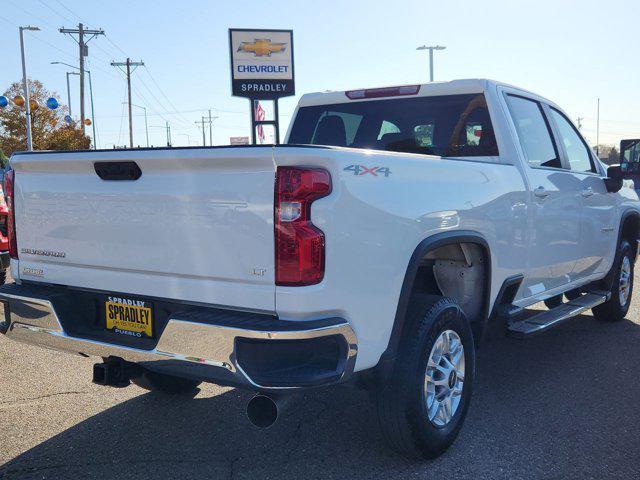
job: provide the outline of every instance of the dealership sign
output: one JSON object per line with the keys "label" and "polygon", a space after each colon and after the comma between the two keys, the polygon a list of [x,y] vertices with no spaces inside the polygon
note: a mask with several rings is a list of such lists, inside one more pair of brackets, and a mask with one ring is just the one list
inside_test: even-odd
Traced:
{"label": "dealership sign", "polygon": [[236,96],[265,100],[294,95],[295,91],[294,80],[293,34],[292,30],[273,30],[229,29],[231,66],[232,94]]}
{"label": "dealership sign", "polygon": [[238,136],[236,137],[230,137],[230,145],[234,146],[239,145],[248,145],[250,144],[250,140],[248,136]]}

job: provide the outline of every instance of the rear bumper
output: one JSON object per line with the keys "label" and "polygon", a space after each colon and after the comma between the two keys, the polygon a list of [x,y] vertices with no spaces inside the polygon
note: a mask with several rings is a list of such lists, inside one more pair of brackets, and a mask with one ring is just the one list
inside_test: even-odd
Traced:
{"label": "rear bumper", "polygon": [[171,313],[153,349],[144,349],[69,334],[62,325],[70,325],[60,314],[81,316],[87,312],[68,311],[69,300],[74,298],[74,291],[59,288],[11,284],[0,288],[0,332],[13,340],[50,349],[103,358],[115,357],[142,365],[155,371],[221,384],[256,390],[289,389],[327,385],[343,381],[353,373],[357,351],[356,337],[348,322],[340,318],[327,318],[304,321],[285,321],[273,316],[201,307],[184,306],[184,310]]}

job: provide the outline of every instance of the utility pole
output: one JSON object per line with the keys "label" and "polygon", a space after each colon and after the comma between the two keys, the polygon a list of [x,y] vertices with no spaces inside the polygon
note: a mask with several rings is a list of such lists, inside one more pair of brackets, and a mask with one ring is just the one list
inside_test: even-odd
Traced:
{"label": "utility pole", "polygon": [[23,78],[23,86],[25,102],[26,122],[26,130],[27,150],[32,152],[33,148],[32,134],[31,127],[31,116],[28,81],[26,69],[26,65],[24,43],[24,31],[40,31],[39,27],[29,26],[21,27],[20,25],[19,30]]}
{"label": "utility pole", "polygon": [[[85,59],[88,55],[88,42],[99,35],[103,35],[106,33],[101,29],[95,30],[85,29],[83,24],[79,23],[77,29],[60,28],[59,33],[68,34],[78,43],[79,49],[79,62],[80,84],[80,118],[83,134],[85,131],[85,117],[84,94],[84,78],[85,70],[84,65]],[[78,36],[77,40],[72,36],[77,34]],[[85,35],[89,35],[89,39],[85,39]]]}
{"label": "utility pole", "polygon": [[166,121],[167,140],[167,146],[170,147],[172,146],[171,133],[171,129],[170,125],[168,121]]}
{"label": "utility pole", "polygon": [[213,146],[212,127],[212,120],[211,109],[208,110],[209,116],[209,124],[210,142],[210,146]]}
{"label": "utility pole", "polygon": [[430,78],[430,82],[434,82],[433,54],[433,50],[443,50],[447,47],[438,45],[434,46],[430,46],[422,45],[424,46],[417,47],[416,51],[417,50],[429,50],[429,56]]}
{"label": "utility pole", "polygon": [[211,109],[209,109],[208,112],[209,116],[208,117],[209,128],[210,138],[210,146],[213,146],[212,125],[214,120],[218,118],[217,116],[212,116]]}
{"label": "utility pole", "polygon": [[202,116],[201,119],[201,121],[196,121],[195,123],[199,125],[202,129],[202,136],[203,146],[206,146],[206,142],[205,125],[207,122],[204,116]]}
{"label": "utility pole", "polygon": [[[111,62],[111,66],[117,67],[119,68],[123,66],[127,67],[126,68],[126,72],[128,93],[128,104],[129,126],[129,130],[130,148],[133,148],[133,128],[132,124],[131,81],[131,74],[137,67],[145,65],[143,61],[136,62],[132,62],[128,57],[125,62]],[[132,71],[131,67],[135,67]]]}

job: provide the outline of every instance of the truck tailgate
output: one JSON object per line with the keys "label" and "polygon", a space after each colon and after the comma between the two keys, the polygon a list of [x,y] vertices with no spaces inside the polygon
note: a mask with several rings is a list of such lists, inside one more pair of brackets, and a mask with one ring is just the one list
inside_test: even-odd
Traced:
{"label": "truck tailgate", "polygon": [[[65,285],[267,311],[275,310],[273,216],[275,170],[272,147],[252,148],[227,148],[81,152],[20,154],[12,157],[12,166],[16,172],[15,201],[17,241],[20,260],[13,272],[23,279]],[[95,173],[94,162],[135,162],[143,173],[138,180],[103,180]]]}

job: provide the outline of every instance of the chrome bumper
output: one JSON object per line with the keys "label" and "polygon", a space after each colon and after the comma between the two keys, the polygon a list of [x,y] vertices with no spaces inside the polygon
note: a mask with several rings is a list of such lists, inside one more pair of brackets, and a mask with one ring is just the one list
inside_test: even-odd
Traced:
{"label": "chrome bumper", "polygon": [[343,338],[346,346],[337,381],[342,381],[353,373],[357,350],[356,337],[348,322],[343,319],[326,319],[318,321],[284,321],[275,319],[275,328],[263,324],[238,326],[216,325],[190,320],[188,313],[183,319],[179,313],[171,316],[154,349],[147,350],[71,336],[65,332],[53,303],[44,296],[35,295],[27,289],[28,294],[23,294],[19,285],[8,285],[0,289],[0,332],[13,340],[54,350],[104,358],[117,357],[129,362],[135,362],[150,368],[211,382],[262,390],[300,388],[296,385],[282,385],[276,386],[262,385],[246,373],[237,358],[236,339],[245,339],[269,341],[318,339],[322,337],[337,336]]}

